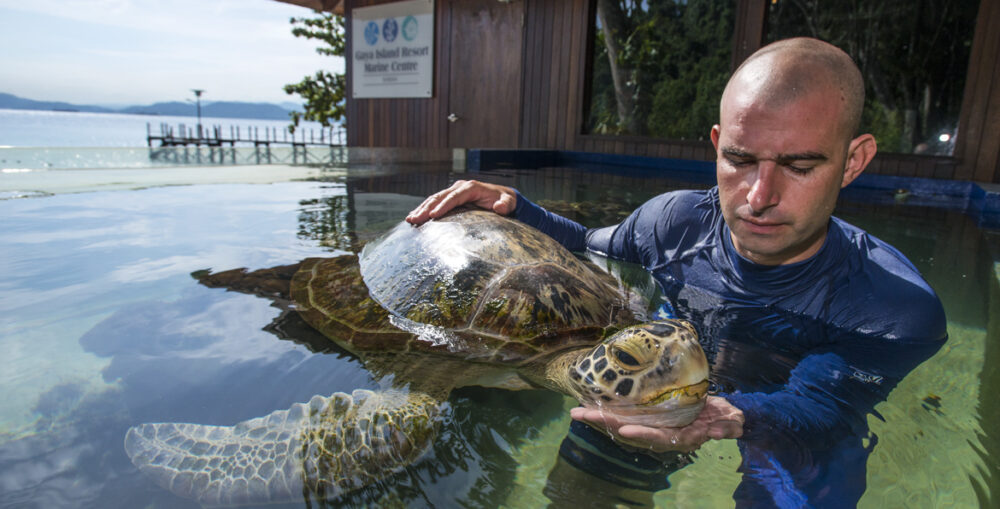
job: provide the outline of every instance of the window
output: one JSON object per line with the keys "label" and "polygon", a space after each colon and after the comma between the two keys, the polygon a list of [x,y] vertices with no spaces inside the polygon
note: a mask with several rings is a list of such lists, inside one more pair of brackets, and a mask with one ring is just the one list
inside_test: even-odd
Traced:
{"label": "window", "polygon": [[795,36],[810,36],[828,41],[849,53],[859,66],[865,79],[866,99],[863,129],[875,135],[881,152],[950,155],[953,150],[978,6],[978,0],[884,0],[880,1],[770,0],[765,36],[768,42]]}
{"label": "window", "polygon": [[706,0],[660,0],[656,1],[598,0],[594,28],[595,35],[586,129],[587,133],[633,135],[680,139],[707,139],[712,125],[718,122],[719,99],[729,77],[736,10],[734,1]]}

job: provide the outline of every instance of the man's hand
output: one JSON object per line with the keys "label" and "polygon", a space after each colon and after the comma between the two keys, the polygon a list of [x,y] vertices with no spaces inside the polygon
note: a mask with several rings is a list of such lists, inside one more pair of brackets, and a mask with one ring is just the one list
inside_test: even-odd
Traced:
{"label": "man's hand", "polygon": [[510,215],[516,208],[516,195],[514,190],[508,187],[474,181],[459,180],[448,188],[430,196],[406,217],[406,221],[415,225],[419,225],[431,219],[440,217],[456,207],[466,204],[471,204],[483,209],[491,210],[501,215]]}
{"label": "man's hand", "polygon": [[682,428],[653,428],[640,425],[624,424],[613,414],[597,409],[579,407],[571,409],[571,417],[604,431],[623,443],[641,449],[648,449],[656,452],[675,451],[690,452],[696,450],[705,442],[711,439],[739,438],[743,432],[744,417],[742,411],[728,403],[723,397],[709,396],[703,409],[694,422]]}

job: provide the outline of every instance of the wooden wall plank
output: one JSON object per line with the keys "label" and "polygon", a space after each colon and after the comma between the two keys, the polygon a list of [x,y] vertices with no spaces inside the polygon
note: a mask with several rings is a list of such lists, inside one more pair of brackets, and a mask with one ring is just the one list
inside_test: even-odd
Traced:
{"label": "wooden wall plank", "polygon": [[521,113],[522,123],[520,147],[530,147],[529,141],[534,134],[534,123],[533,110],[531,109],[537,89],[535,80],[536,70],[535,60],[529,56],[533,53],[536,42],[537,8],[537,2],[526,0],[524,45],[522,49],[524,68],[524,80],[522,84],[522,98]]}
{"label": "wooden wall plank", "polygon": [[933,165],[928,161],[919,158],[914,161],[914,176],[922,178],[929,178],[933,173]]}
{"label": "wooden wall plank", "polygon": [[564,133],[560,141],[560,148],[572,150],[574,144],[574,139],[580,133],[579,124],[579,117],[583,107],[580,97],[580,82],[583,78],[580,69],[581,58],[586,52],[582,43],[586,36],[585,21],[585,4],[580,1],[573,1],[570,7],[571,11],[567,14],[571,21],[570,30],[570,47],[567,55],[568,67],[566,76],[567,82],[565,89],[565,114],[563,125]]}
{"label": "wooden wall plank", "polygon": [[428,117],[422,114],[423,104],[427,101],[409,101],[406,106],[406,117],[402,127],[406,132],[401,134],[401,142],[403,147],[418,147],[423,146],[422,139],[423,135],[426,131],[426,124]]}
{"label": "wooden wall plank", "polygon": [[558,110],[559,83],[562,78],[559,65],[562,47],[563,21],[564,17],[561,11],[566,2],[547,2],[552,16],[550,25],[552,29],[547,34],[547,47],[545,52],[548,72],[546,87],[548,91],[546,103],[546,110],[548,114],[546,120],[546,129],[544,141],[546,147],[554,147],[556,134],[558,130],[559,116],[562,112]]}
{"label": "wooden wall plank", "polygon": [[566,120],[568,116],[568,93],[571,81],[569,74],[569,64],[571,59],[572,43],[572,2],[558,2],[559,14],[555,29],[559,45],[558,51],[554,51],[553,57],[557,59],[553,64],[558,70],[557,75],[552,85],[555,92],[554,108],[556,116],[551,133],[551,146],[565,149]]}
{"label": "wooden wall plank", "polygon": [[522,127],[521,148],[534,148],[536,145],[534,141],[537,135],[538,111],[539,77],[541,63],[535,54],[540,42],[541,17],[542,13],[540,7],[544,5],[544,1],[532,1],[526,0],[525,41],[523,50],[525,79],[522,85],[523,92],[522,115]]}
{"label": "wooden wall plank", "polygon": [[900,167],[900,175],[907,177],[917,177],[917,171],[918,161],[912,159],[908,159],[901,162]]}
{"label": "wooden wall plank", "polygon": [[985,103],[989,95],[988,89],[991,78],[986,70],[989,64],[997,59],[999,42],[997,36],[989,34],[996,31],[994,27],[1000,20],[1000,0],[982,0],[978,13],[967,73],[962,110],[960,116],[958,137],[956,141],[955,156],[964,160],[956,174],[957,178],[972,179],[976,172],[975,152],[981,144],[984,133],[983,128],[986,112]]}
{"label": "wooden wall plank", "polygon": [[524,7],[521,11],[523,17],[521,21],[521,81],[518,85],[521,101],[518,105],[518,135],[517,144],[514,148],[524,147],[525,134],[524,132],[528,124],[525,119],[527,112],[524,107],[528,100],[528,96],[531,92],[528,77],[530,71],[530,67],[532,48],[528,46],[529,34],[532,25],[530,1],[524,0]]}
{"label": "wooden wall plank", "polygon": [[451,45],[445,41],[450,41],[450,34],[452,29],[451,4],[445,1],[437,1],[435,9],[435,48],[436,58],[435,67],[437,71],[435,82],[436,93],[433,101],[426,106],[430,111],[430,117],[427,121],[426,127],[433,137],[429,147],[439,148],[448,146],[448,127],[447,122],[448,110],[448,100],[451,84]]}
{"label": "wooden wall plank", "polygon": [[568,148],[572,148],[576,145],[575,141],[584,133],[584,127],[588,119],[586,115],[589,98],[590,85],[589,81],[593,46],[592,32],[595,28],[592,21],[596,10],[596,3],[588,0],[577,0],[573,18],[577,20],[577,43],[574,57],[577,65],[573,71],[576,81],[574,89],[575,100],[570,103],[574,110],[574,117],[572,121],[572,141],[568,143]]}
{"label": "wooden wall plank", "polygon": [[[976,158],[974,180],[986,182],[1000,182],[1000,58],[994,57],[992,77],[989,93],[986,97],[984,126],[982,130],[984,135],[980,139],[980,143],[976,150]],[[993,36],[1000,41],[1000,31],[995,30]]]}
{"label": "wooden wall plank", "polygon": [[737,2],[736,22],[734,26],[733,43],[733,51],[731,57],[731,69],[735,69],[748,57],[755,51],[760,48],[762,43],[768,4],[767,0],[742,0]]}
{"label": "wooden wall plank", "polygon": [[541,65],[537,83],[539,87],[539,93],[537,105],[538,111],[538,134],[535,142],[537,146],[544,147],[548,132],[549,106],[549,88],[551,84],[551,71],[550,58],[552,47],[552,31],[547,28],[552,26],[554,15],[554,6],[555,2],[543,0],[544,9],[542,19],[540,52],[533,57],[538,59]]}

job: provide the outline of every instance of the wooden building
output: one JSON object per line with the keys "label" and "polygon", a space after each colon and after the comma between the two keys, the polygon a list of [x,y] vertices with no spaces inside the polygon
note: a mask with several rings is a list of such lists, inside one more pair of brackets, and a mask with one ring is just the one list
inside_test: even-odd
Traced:
{"label": "wooden building", "polygon": [[[716,158],[708,140],[679,140],[639,136],[587,134],[585,128],[591,62],[594,50],[596,0],[435,0],[434,5],[434,50],[433,93],[427,98],[348,98],[346,125],[350,147],[487,148],[547,149],[703,160]],[[995,183],[1000,181],[1000,0],[980,0],[953,149],[950,156],[880,152],[868,171],[877,174]],[[763,44],[770,0],[738,0],[732,37],[731,70]],[[286,2],[345,14],[349,31],[354,9],[390,3],[382,0],[281,0]],[[349,33],[346,63],[351,88],[352,47]]]}

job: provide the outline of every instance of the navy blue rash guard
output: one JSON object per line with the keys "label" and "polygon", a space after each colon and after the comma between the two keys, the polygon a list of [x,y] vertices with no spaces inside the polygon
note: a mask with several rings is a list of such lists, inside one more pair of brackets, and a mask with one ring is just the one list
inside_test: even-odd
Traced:
{"label": "navy blue rash guard", "polygon": [[705,191],[680,191],[665,193],[648,201],[617,226],[591,229],[540,208],[518,194],[515,218],[548,234],[572,251],[588,250],[614,259],[643,265],[658,282],[667,301],[667,314],[694,322],[712,366],[713,379],[720,394],[745,414],[744,436],[740,439],[743,479],[733,498],[739,505],[793,507],[855,505],[865,488],[865,462],[877,438],[868,431],[867,418],[906,374],[938,350],[947,338],[945,314],[939,299],[908,260],[894,248],[848,223],[832,217],[824,244],[813,257],[797,263],[770,267],[753,263],[737,253],[721,213],[717,188]]}

